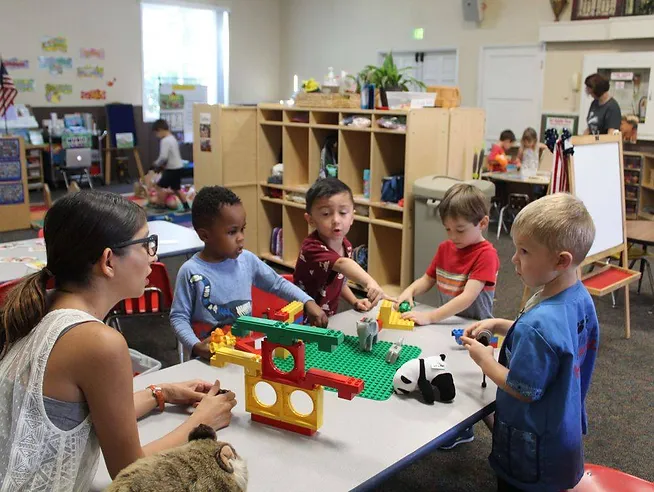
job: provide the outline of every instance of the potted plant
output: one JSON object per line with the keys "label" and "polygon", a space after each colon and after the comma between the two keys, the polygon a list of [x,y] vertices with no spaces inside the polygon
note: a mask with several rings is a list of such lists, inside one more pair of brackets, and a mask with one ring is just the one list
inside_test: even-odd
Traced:
{"label": "potted plant", "polygon": [[423,89],[427,88],[424,83],[405,73],[414,67],[406,67],[399,70],[396,66],[391,51],[386,56],[381,66],[368,65],[354,78],[357,83],[357,91],[360,92],[363,85],[369,83],[373,83],[378,88],[387,91],[409,91],[409,85],[413,84]]}

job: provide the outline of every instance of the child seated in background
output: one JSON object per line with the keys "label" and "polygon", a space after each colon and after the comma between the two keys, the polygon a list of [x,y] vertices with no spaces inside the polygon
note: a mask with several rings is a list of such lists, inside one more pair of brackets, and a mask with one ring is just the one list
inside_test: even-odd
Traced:
{"label": "child seated in background", "polygon": [[[471,357],[497,386],[492,449],[489,461],[498,476],[498,491],[539,490],[559,491],[573,488],[581,480],[584,470],[583,436],[587,431],[587,416],[584,402],[590,383],[598,348],[599,328],[594,304],[587,290],[578,278],[577,269],[585,258],[593,243],[595,235],[593,220],[582,202],[569,194],[557,193],[531,203],[518,214],[511,231],[516,251],[512,260],[518,275],[528,288],[540,289],[528,302],[516,320],[489,319],[468,327],[461,338]],[[483,330],[506,336],[499,354],[499,362],[495,360],[492,347],[485,347],[476,340],[476,335]]]}
{"label": "child seated in background", "polygon": [[[303,241],[294,272],[294,283],[313,298],[328,316],[336,314],[340,296],[357,310],[368,311],[382,299],[386,297],[381,287],[367,272],[352,259],[352,246],[346,236],[352,225],[354,218],[354,203],[351,189],[343,182],[335,178],[325,178],[315,182],[306,194],[306,209],[305,218],[314,231]],[[347,278],[366,288],[368,298],[358,299],[347,285]]]}
{"label": "child seated in background", "polygon": [[516,162],[524,175],[529,176],[534,176],[538,171],[540,160],[543,150],[547,148],[546,145],[538,141],[538,135],[535,129],[528,127],[523,133],[521,140],[521,145],[517,157]]}
{"label": "child seated in background", "polygon": [[489,165],[489,171],[494,172],[506,172],[510,158],[505,154],[512,147],[516,140],[515,134],[510,130],[505,130],[501,133],[499,141],[492,146],[488,159]]}
{"label": "child seated in background", "polygon": [[420,325],[432,324],[454,315],[475,319],[492,318],[493,301],[499,266],[499,260],[497,252],[491,243],[484,239],[482,232],[487,228],[489,221],[489,212],[485,197],[477,187],[467,184],[457,184],[448,190],[438,208],[441,218],[449,239],[439,245],[435,257],[424,275],[409,286],[398,299],[398,304],[404,301],[414,304],[414,297],[424,293],[437,285],[442,301],[442,306],[429,312],[411,311],[403,314],[403,319],[411,319]]}
{"label": "child seated in background", "polygon": [[[252,286],[274,294],[290,302],[296,300],[304,303],[307,319],[311,324],[326,327],[327,317],[310,296],[294,285],[281,277],[252,253],[244,249],[246,213],[240,198],[227,188],[213,186],[203,188],[196,196],[192,210],[192,224],[198,235],[205,245],[203,250],[184,263],[178,272],[170,318],[177,336],[187,350],[195,356],[211,358],[208,337],[214,328],[230,325],[240,316],[252,314]],[[191,326],[196,321],[208,326],[204,332],[196,334]]]}

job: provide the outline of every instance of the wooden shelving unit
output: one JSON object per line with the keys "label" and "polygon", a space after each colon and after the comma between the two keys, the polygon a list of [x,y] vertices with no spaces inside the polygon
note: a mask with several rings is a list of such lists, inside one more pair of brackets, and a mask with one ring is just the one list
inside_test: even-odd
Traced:
{"label": "wooden shelving unit", "polygon": [[[338,177],[352,188],[356,206],[355,220],[347,237],[354,247],[363,244],[368,245],[368,271],[389,294],[396,295],[413,280],[413,203],[412,184],[417,178],[432,174],[468,179],[472,174],[472,154],[483,141],[485,118],[483,110],[458,108],[454,109],[421,109],[406,111],[380,111],[349,109],[318,109],[296,108],[271,104],[263,104],[258,106],[257,175],[259,183],[258,238],[258,254],[262,259],[294,269],[302,240],[311,232],[304,216],[304,204],[290,199],[292,195],[303,195],[318,176],[321,150],[327,137],[332,136],[338,139]],[[405,178],[404,207],[381,201],[382,178],[395,174],[403,174]],[[406,131],[390,130],[378,127],[378,120],[385,116],[405,116],[407,121]],[[365,115],[372,120],[371,128],[356,128],[340,125],[342,118],[352,115]],[[283,253],[280,257],[270,254],[271,233],[276,226],[283,228]],[[272,167],[280,162],[284,164],[283,184],[269,184],[266,180],[271,174]],[[363,172],[370,169],[370,199],[364,197]],[[454,134],[449,133],[452,121],[457,130]],[[471,135],[467,135],[459,129],[471,128]]]}
{"label": "wooden shelving unit", "polygon": [[650,220],[654,221],[654,154],[648,154],[641,154],[642,158],[641,161],[642,163],[640,177],[640,189],[638,207],[638,218]]}
{"label": "wooden shelving unit", "polygon": [[35,145],[25,144],[26,156],[26,164],[27,172],[28,190],[43,189],[44,185],[44,177],[43,152],[49,147],[45,145]]}
{"label": "wooden shelving unit", "polygon": [[[257,185],[257,107],[195,104],[193,109],[194,125],[194,141],[193,145],[194,167],[194,185],[197,191],[206,186],[218,185],[228,187],[241,198],[247,213],[248,228],[244,246],[251,251],[258,251],[258,231],[256,227],[259,201]],[[210,151],[207,146],[207,138],[201,137],[200,124],[206,132],[206,124],[210,129]]]}

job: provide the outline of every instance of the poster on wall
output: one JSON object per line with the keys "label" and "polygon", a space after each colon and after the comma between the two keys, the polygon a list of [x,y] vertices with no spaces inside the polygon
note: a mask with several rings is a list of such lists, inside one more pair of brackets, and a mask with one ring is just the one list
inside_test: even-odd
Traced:
{"label": "poster on wall", "polygon": [[556,129],[560,135],[562,131],[565,127],[570,131],[572,135],[576,135],[578,130],[578,115],[566,114],[551,114],[543,113],[541,120],[541,134],[540,132],[541,142],[545,143],[545,132],[550,129]]}
{"label": "poster on wall", "polygon": [[0,205],[21,204],[25,202],[23,183],[22,182],[18,183],[0,183]]}
{"label": "poster on wall", "polygon": [[45,87],[46,99],[48,102],[57,104],[61,102],[62,95],[67,95],[72,94],[72,85],[68,84],[46,84]]}
{"label": "poster on wall", "polygon": [[106,100],[106,91],[101,89],[96,89],[92,90],[86,91],[81,91],[80,96],[82,100]]}
{"label": "poster on wall", "polygon": [[0,162],[20,161],[20,141],[16,137],[11,139],[0,139]]}
{"label": "poster on wall", "polygon": [[[199,85],[189,85],[161,84],[159,88],[160,98],[160,104],[163,103],[169,106],[176,105],[176,109],[165,109],[161,104],[161,118],[165,120],[164,114],[165,112],[167,117],[171,117],[170,112],[175,112],[177,117],[181,113],[182,119],[183,142],[188,143],[193,143],[193,137],[194,126],[193,117],[193,103],[207,103],[207,87]],[[181,104],[179,98],[183,98]]]}
{"label": "poster on wall", "polygon": [[103,60],[105,58],[105,54],[104,49],[92,48],[80,48],[80,58],[85,59],[89,59],[94,58]]}
{"label": "poster on wall", "polygon": [[212,152],[211,143],[211,113],[200,113],[200,123],[199,127],[200,141],[200,147],[202,152]]}
{"label": "poster on wall", "polygon": [[65,70],[70,70],[73,68],[72,63],[72,58],[68,57],[51,57],[40,56],[38,59],[40,69],[45,69],[49,70],[50,74],[55,75],[62,75]]}
{"label": "poster on wall", "polygon": [[77,68],[77,78],[104,78],[104,68],[100,66],[85,65]]}
{"label": "poster on wall", "polygon": [[58,52],[67,53],[68,49],[68,43],[67,38],[60,36],[55,37],[49,36],[43,36],[41,42],[42,50],[45,52]]}
{"label": "poster on wall", "polygon": [[23,59],[19,59],[14,57],[14,58],[7,59],[3,60],[4,64],[7,69],[29,69],[29,60]]}
{"label": "poster on wall", "polygon": [[35,83],[34,79],[14,79],[14,85],[16,89],[19,93],[24,92],[35,92]]}

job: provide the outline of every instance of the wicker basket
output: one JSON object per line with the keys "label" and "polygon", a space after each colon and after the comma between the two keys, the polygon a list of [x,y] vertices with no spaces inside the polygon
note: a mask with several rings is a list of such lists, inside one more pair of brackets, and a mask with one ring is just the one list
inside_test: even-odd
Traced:
{"label": "wicker basket", "polygon": [[458,107],[461,105],[461,101],[460,92],[458,87],[438,86],[427,86],[427,92],[437,92],[436,103],[436,107],[441,107],[446,109]]}
{"label": "wicker basket", "polygon": [[301,92],[297,94],[295,102],[297,107],[320,108],[360,108],[360,94],[335,94],[313,93],[307,93]]}

